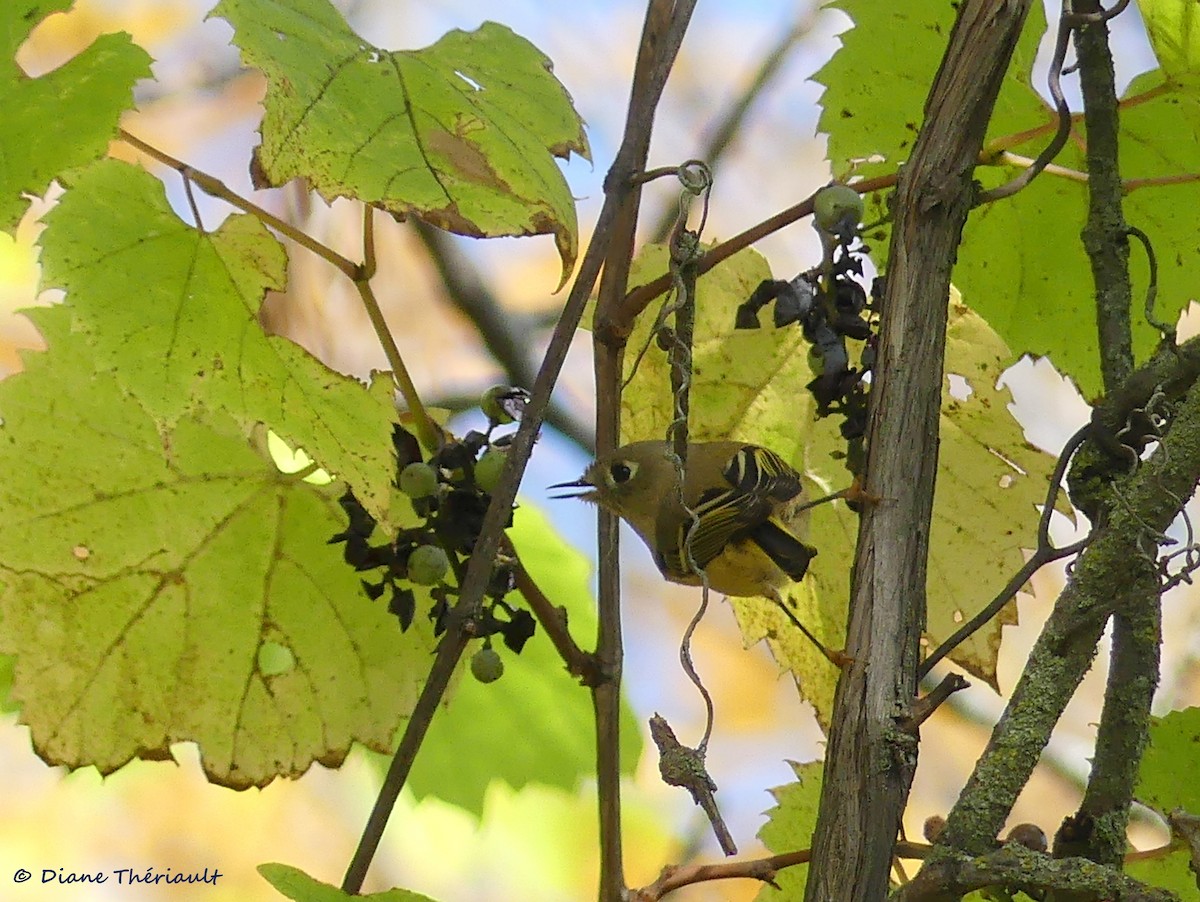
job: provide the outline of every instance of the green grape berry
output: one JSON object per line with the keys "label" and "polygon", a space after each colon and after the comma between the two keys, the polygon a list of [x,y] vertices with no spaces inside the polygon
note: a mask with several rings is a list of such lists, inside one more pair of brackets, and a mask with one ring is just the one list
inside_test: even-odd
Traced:
{"label": "green grape berry", "polygon": [[864,209],[864,204],[860,195],[851,187],[840,184],[834,184],[821,189],[815,194],[813,204],[815,221],[818,227],[825,232],[839,234],[854,228],[861,222]]}
{"label": "green grape berry", "polygon": [[489,646],[479,649],[472,657],[470,663],[472,675],[480,682],[485,684],[494,682],[502,676],[504,671],[504,663],[500,656],[495,650]]}
{"label": "green grape berry", "polygon": [[407,564],[407,577],[410,581],[419,585],[433,585],[443,580],[449,569],[450,563],[446,552],[440,547],[433,545],[421,545],[414,549],[409,556]]}
{"label": "green grape berry", "polygon": [[494,385],[481,396],[480,407],[485,416],[494,424],[510,424],[519,417],[530,397],[528,392],[522,388],[505,385]]}
{"label": "green grape berry", "polygon": [[806,357],[809,368],[813,375],[819,377],[825,374],[824,356],[814,344],[809,346]]}
{"label": "green grape berry", "polygon": [[434,467],[426,463],[416,462],[408,465],[401,470],[398,479],[398,483],[400,490],[410,497],[416,499],[432,496],[437,492],[438,482],[438,474]]}
{"label": "green grape berry", "polygon": [[485,492],[490,493],[494,491],[499,482],[507,457],[507,450],[493,447],[486,451],[476,464],[474,472],[476,485]]}

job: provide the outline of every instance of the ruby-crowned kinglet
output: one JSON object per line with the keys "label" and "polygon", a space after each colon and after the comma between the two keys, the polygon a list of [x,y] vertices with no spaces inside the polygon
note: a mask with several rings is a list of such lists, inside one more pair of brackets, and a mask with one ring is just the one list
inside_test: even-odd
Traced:
{"label": "ruby-crowned kinglet", "polygon": [[[841,652],[829,650],[798,620],[786,602],[789,584],[802,578],[817,551],[799,538],[806,531],[809,507],[800,475],[778,455],[763,447],[735,441],[689,442],[684,489],[680,492],[678,464],[668,443],[653,440],[630,443],[594,461],[579,480],[555,485],[549,488],[577,488],[585,490],[568,496],[596,503],[626,520],[646,543],[665,579],[687,585],[703,585],[702,578],[686,561],[685,547],[696,567],[703,569],[710,589],[734,596],[762,596],[775,600],[790,620],[834,664],[841,667],[848,661]],[[845,495],[840,492],[814,504]]]}
{"label": "ruby-crowned kinglet", "polygon": [[669,445],[662,441],[639,441],[624,446],[592,463],[579,480],[550,487],[586,489],[573,496],[596,503],[626,520],[650,549],[665,579],[687,585],[702,585],[702,577],[687,565],[683,549],[686,545],[696,566],[704,570],[711,589],[733,596],[764,596],[775,600],[810,639],[812,634],[795,620],[785,601],[789,584],[802,578],[817,550],[800,540],[809,519],[801,476],[774,452],[758,446],[732,441],[689,443],[684,490],[680,493],[677,463]]}

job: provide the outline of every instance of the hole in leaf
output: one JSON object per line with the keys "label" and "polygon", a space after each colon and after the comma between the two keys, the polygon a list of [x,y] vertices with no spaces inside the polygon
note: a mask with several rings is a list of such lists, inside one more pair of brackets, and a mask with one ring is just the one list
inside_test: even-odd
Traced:
{"label": "hole in leaf", "polygon": [[459,70],[455,70],[455,74],[458,76],[475,90],[478,91],[484,90],[482,85]]}
{"label": "hole in leaf", "polygon": [[267,430],[267,449],[274,463],[280,472],[289,475],[312,469],[303,478],[304,482],[316,485],[326,485],[334,481],[334,477],[325,470],[315,466],[311,457],[301,448],[293,448],[273,431]]}
{"label": "hole in leaf", "polygon": [[974,391],[967,379],[959,374],[950,373],[946,375],[949,385],[949,393],[952,398],[959,401],[966,401]]}

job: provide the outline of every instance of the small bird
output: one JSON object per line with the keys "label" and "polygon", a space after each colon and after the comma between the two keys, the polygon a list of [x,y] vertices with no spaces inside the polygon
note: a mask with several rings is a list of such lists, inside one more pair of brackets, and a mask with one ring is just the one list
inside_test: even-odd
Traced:
{"label": "small bird", "polygon": [[844,657],[828,650],[795,617],[785,602],[790,583],[801,580],[817,550],[797,537],[806,530],[808,515],[801,476],[776,453],[760,446],[734,441],[695,442],[688,445],[684,491],[680,491],[678,464],[668,442],[650,440],[630,443],[594,461],[579,480],[549,487],[585,489],[570,496],[598,504],[627,521],[650,549],[665,579],[686,585],[704,584],[696,568],[703,569],[710,589],[734,596],[765,596],[777,602],[796,626],[836,664]]}

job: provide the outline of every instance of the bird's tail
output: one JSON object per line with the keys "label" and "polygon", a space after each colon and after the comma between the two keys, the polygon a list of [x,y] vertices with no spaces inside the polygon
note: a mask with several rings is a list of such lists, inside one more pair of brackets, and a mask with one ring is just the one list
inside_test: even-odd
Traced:
{"label": "bird's tail", "polygon": [[778,566],[794,581],[798,581],[806,574],[810,561],[817,555],[817,550],[801,541],[774,519],[769,519],[750,531],[749,536],[762,550]]}

